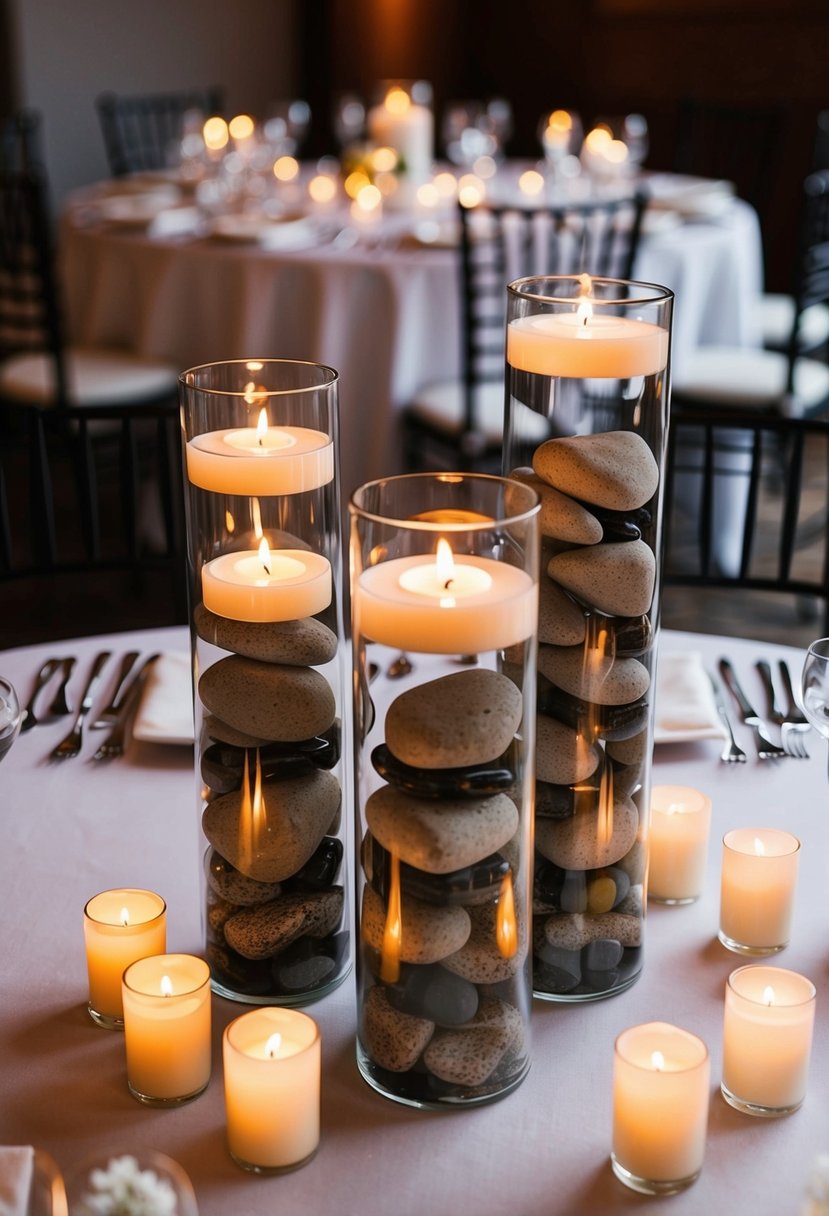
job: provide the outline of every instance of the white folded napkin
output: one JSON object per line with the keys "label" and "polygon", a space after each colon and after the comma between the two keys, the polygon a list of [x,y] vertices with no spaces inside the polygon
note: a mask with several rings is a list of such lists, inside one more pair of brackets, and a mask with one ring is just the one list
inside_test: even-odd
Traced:
{"label": "white folded napkin", "polygon": [[194,734],[190,656],[185,651],[162,652],[150,670],[133,725],[133,736],[141,741],[174,744],[193,744]]}
{"label": "white folded napkin", "polygon": [[307,217],[295,217],[287,218],[247,215],[228,215],[218,217],[213,221],[210,230],[212,236],[217,239],[258,244],[267,249],[288,251],[310,247],[319,242],[319,232],[313,220]]}
{"label": "white folded napkin", "polygon": [[164,209],[154,216],[148,227],[148,235],[158,238],[181,236],[196,232],[201,226],[203,221],[201,213],[196,206],[178,206]]}
{"label": "white folded napkin", "polygon": [[706,673],[700,653],[692,651],[681,653],[661,653],[658,658],[655,703],[654,742],[665,742],[723,737],[724,731],[717,710],[710,681]]}
{"label": "white folded napkin", "polygon": [[30,1146],[0,1146],[0,1216],[28,1216],[34,1161],[34,1149]]}

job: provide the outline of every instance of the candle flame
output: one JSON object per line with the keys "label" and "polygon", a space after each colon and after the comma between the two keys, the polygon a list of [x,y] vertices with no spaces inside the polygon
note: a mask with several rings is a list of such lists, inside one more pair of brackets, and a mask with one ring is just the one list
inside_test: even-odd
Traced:
{"label": "candle flame", "polygon": [[505,958],[510,958],[514,956],[518,947],[518,940],[514,898],[514,892],[511,872],[507,872],[501,883],[497,905],[496,920],[496,942],[500,955]]}
{"label": "candle flame", "polygon": [[261,516],[261,509],[259,500],[256,496],[251,499],[251,513],[255,537],[261,541],[264,535],[263,530]]}
{"label": "candle flame", "polygon": [[268,426],[268,421],[267,410],[263,407],[260,411],[257,424],[257,440],[261,448],[267,434]]}
{"label": "candle flame", "polygon": [[774,1004],[775,998],[774,990],[772,986],[766,986],[763,992],[762,999],[763,1004],[770,1006]]}
{"label": "candle flame", "polygon": [[269,566],[270,556],[270,551],[267,539],[263,536],[258,549],[259,559],[267,575],[270,576],[271,571]]}
{"label": "candle flame", "polygon": [[754,839],[754,850],[757,855],[765,855],[765,847],[762,840],[756,837]]}
{"label": "candle flame", "polygon": [[127,907],[122,907],[120,913],[120,922],[122,926],[127,926],[129,923],[129,913]]}
{"label": "candle flame", "polygon": [[400,957],[402,938],[402,906],[400,886],[400,862],[399,857],[393,850],[390,855],[390,868],[387,912],[381,954],[380,979],[385,983],[397,983],[400,972]]}
{"label": "candle flame", "polygon": [[589,298],[592,291],[592,278],[587,274],[583,274],[579,276],[579,301],[576,312],[577,317],[586,326],[589,318],[593,317],[593,308]]}
{"label": "candle flame", "polygon": [[267,1057],[272,1059],[277,1056],[281,1046],[282,1040],[282,1035],[276,1032],[268,1038],[265,1047],[265,1053]]}
{"label": "candle flame", "polygon": [[660,1072],[664,1070],[665,1066],[664,1054],[659,1051],[653,1051],[651,1058],[651,1063],[654,1070]]}
{"label": "candle flame", "polygon": [[249,755],[249,750],[245,749],[241,791],[241,800],[239,814],[239,839],[241,843],[242,862],[239,868],[247,874],[259,852],[260,839],[266,830],[267,818],[267,809],[262,786],[262,772],[260,752],[257,747],[252,794]]}
{"label": "candle flame", "polygon": [[165,997],[169,997],[173,995],[173,987],[169,976],[165,975],[162,976],[160,983],[161,994]]}
{"label": "candle flame", "polygon": [[235,521],[231,511],[226,511],[225,516],[225,522],[227,533],[233,533],[235,529]]}
{"label": "candle flame", "polygon": [[385,100],[385,107],[391,114],[400,115],[407,113],[411,106],[411,101],[407,92],[398,86],[393,86],[387,93]]}
{"label": "candle flame", "polygon": [[445,590],[449,590],[455,576],[455,565],[451,547],[447,540],[441,537],[437,542],[436,563],[438,582],[442,584]]}

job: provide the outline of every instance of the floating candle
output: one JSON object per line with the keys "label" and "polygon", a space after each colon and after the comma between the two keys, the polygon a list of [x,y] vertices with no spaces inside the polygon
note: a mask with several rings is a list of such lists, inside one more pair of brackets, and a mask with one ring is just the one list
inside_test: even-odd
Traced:
{"label": "floating candle", "polygon": [[217,615],[233,620],[257,622],[299,620],[323,611],[332,601],[332,577],[330,562],[321,555],[302,550],[270,550],[264,537],[258,551],[246,550],[223,554],[207,563],[201,570],[202,592],[205,607]]}

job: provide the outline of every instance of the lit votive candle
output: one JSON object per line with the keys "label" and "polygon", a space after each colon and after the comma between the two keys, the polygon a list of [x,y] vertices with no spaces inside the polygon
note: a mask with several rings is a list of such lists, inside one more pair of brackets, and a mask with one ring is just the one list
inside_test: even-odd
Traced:
{"label": "lit votive candle", "polygon": [[320,1039],[317,1024],[305,1014],[289,1009],[261,1008],[242,1015],[226,1027],[223,1039],[224,1080],[228,1143],[231,1156],[243,1168],[259,1173],[280,1173],[303,1166],[316,1152],[319,1142],[320,1076]]}
{"label": "lit votive candle", "polygon": [[266,411],[262,409],[256,426],[203,433],[188,441],[186,447],[187,477],[193,485],[212,492],[244,496],[260,496],[294,494],[318,488],[329,483],[334,477],[333,442],[327,434],[309,428],[268,425]]}
{"label": "lit votive candle", "polygon": [[651,801],[651,816],[648,840],[649,863],[648,895],[651,900],[668,904],[684,904],[694,902],[702,892],[705,870],[711,814],[711,800],[707,795],[690,787],[659,785],[653,787]]}
{"label": "lit votive candle", "polygon": [[132,1094],[143,1103],[156,1106],[176,1105],[191,1100],[206,1088],[211,1074],[211,1008],[210,969],[202,959],[187,954],[163,954],[138,960],[127,969],[123,978],[123,999],[128,1085]]}
{"label": "lit votive candle", "polygon": [[666,1023],[656,1022],[633,1027],[621,1033],[615,1043],[614,1066],[612,1169],[618,1178],[632,1189],[647,1194],[672,1194],[694,1183],[703,1165],[708,1112],[710,1064],[706,1044],[692,1033]]}
{"label": "lit votive candle", "polygon": [[815,1011],[815,986],[810,980],[794,972],[768,966],[745,966],[731,973],[727,981],[725,997],[722,1094],[731,1105],[745,1113],[770,1117],[788,1114],[798,1109],[805,1097]]}
{"label": "lit votive candle", "polygon": [[778,829],[735,829],[724,836],[723,843],[719,940],[730,950],[747,955],[765,955],[778,952],[788,945],[798,866],[800,842],[794,835]]}
{"label": "lit votive candle", "polygon": [[321,612],[330,604],[332,597],[332,579],[330,563],[323,555],[303,550],[270,550],[267,540],[263,539],[258,550],[237,551],[220,555],[204,565],[201,572],[202,592],[205,607],[217,615],[239,621],[260,622],[297,620]]}
{"label": "lit votive candle", "polygon": [[164,900],[153,892],[137,889],[118,889],[100,893],[89,900],[84,909],[84,933],[89,985],[89,1014],[97,1024],[110,1029],[123,1027],[122,978],[125,969],[135,960],[166,951],[166,906]]}
{"label": "lit votive candle", "polygon": [[626,378],[651,375],[666,368],[670,341],[668,331],[654,324],[630,318],[605,314],[597,302],[584,296],[574,299],[573,311],[535,314],[511,320],[507,329],[507,363],[519,371],[566,378]]}

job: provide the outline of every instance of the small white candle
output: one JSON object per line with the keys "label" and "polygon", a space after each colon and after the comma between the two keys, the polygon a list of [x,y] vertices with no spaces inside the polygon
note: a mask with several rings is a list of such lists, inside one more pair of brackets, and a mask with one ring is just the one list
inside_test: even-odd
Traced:
{"label": "small white candle", "polygon": [[356,584],[355,620],[363,637],[405,651],[442,654],[472,654],[509,647],[531,637],[537,626],[538,591],[529,574],[511,565],[475,555],[453,555],[447,541],[438,554],[393,559],[364,569]]}
{"label": "small white candle", "polygon": [[242,1015],[227,1026],[223,1039],[224,1084],[229,1151],[239,1165],[256,1172],[281,1172],[302,1166],[317,1151],[319,1139],[320,1077],[320,1039],[317,1025],[308,1015],[289,1009],[261,1008]]}
{"label": "small white candle", "polygon": [[770,954],[783,949],[789,941],[798,867],[800,842],[793,834],[777,829],[748,828],[732,830],[723,839],[720,924],[719,939],[728,948],[742,954]]}
{"label": "small white candle", "polygon": [[139,889],[116,889],[103,892],[90,899],[84,908],[84,935],[89,984],[89,1013],[97,1024],[110,1028],[120,1027],[123,1023],[122,978],[124,970],[137,959],[164,952],[166,948],[166,904],[156,893]]}
{"label": "small white candle", "polygon": [[653,787],[651,799],[651,817],[648,841],[649,864],[648,871],[648,896],[658,902],[675,904],[692,902],[698,898],[703,888],[711,814],[711,799],[705,794],[689,787],[658,785]]}
{"label": "small white candle", "polygon": [[805,1097],[815,1011],[815,986],[810,980],[794,972],[768,966],[746,966],[732,972],[727,981],[725,998],[722,1093],[728,1102],[746,1113],[771,1116],[791,1113],[801,1105]]}
{"label": "small white candle", "polygon": [[382,103],[370,109],[367,116],[367,130],[372,143],[393,148],[398,154],[407,177],[416,184],[428,181],[431,175],[434,147],[434,119],[431,109],[427,106],[413,102],[406,90],[394,84],[388,90]]}
{"label": "small white candle", "polygon": [[710,1063],[706,1046],[696,1035],[666,1023],[656,1022],[633,1027],[621,1033],[616,1040],[614,1059],[613,1168],[618,1177],[629,1186],[645,1193],[671,1193],[692,1183],[703,1165],[708,1111]]}
{"label": "small white candle", "polygon": [[324,556],[303,550],[270,550],[265,538],[257,551],[250,550],[226,553],[206,563],[201,572],[204,606],[217,615],[233,620],[257,622],[298,620],[322,611],[330,604],[332,597],[332,579],[330,563]]}
{"label": "small white candle", "polygon": [[201,958],[183,954],[163,954],[136,961],[123,974],[124,1023],[128,1082],[131,1092],[144,1103],[155,1105],[170,1105],[190,1100],[206,1089],[211,1073],[211,1023],[210,968]]}
{"label": "small white candle", "polygon": [[262,425],[263,409],[256,426],[203,433],[189,440],[186,446],[187,479],[194,485],[211,492],[249,496],[294,494],[318,488],[329,483],[334,477],[334,452],[332,439],[323,432],[303,427]]}

